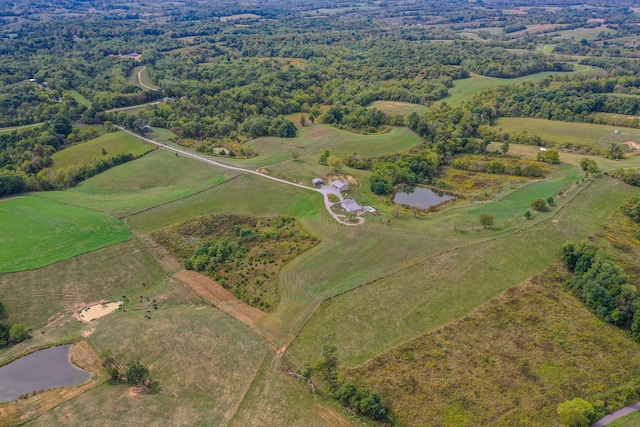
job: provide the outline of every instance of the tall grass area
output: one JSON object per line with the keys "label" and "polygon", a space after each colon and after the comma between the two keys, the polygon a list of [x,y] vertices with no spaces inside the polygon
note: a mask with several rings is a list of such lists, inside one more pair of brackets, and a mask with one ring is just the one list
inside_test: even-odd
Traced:
{"label": "tall grass area", "polygon": [[91,101],[86,98],[76,90],[70,90],[69,92],[73,97],[79,105],[83,105],[87,107],[91,107],[92,104]]}
{"label": "tall grass area", "polygon": [[79,207],[63,204],[33,196],[6,199],[0,202],[0,273],[12,272],[36,268],[127,240],[130,236],[129,231],[123,223],[111,217],[95,211]]}
{"label": "tall grass area", "polygon": [[391,350],[355,369],[345,371],[346,380],[354,381],[380,393],[404,426],[432,425],[482,425],[503,426],[526,425],[557,425],[559,421],[556,409],[559,403],[578,397],[617,406],[623,403],[627,384],[637,384],[637,372],[640,367],[640,347],[621,331],[599,320],[563,288],[561,276],[551,271],[513,288],[495,300],[470,315]]}
{"label": "tall grass area", "polygon": [[[565,240],[583,238],[596,232],[618,206],[630,195],[638,194],[638,190],[609,179],[599,179],[581,193],[557,215],[540,218],[540,222],[501,237],[450,245],[442,244],[443,237],[436,232],[434,236],[422,237],[424,248],[433,247],[435,253],[403,270],[397,270],[403,264],[396,264],[394,269],[387,271],[388,276],[324,303],[305,326],[291,348],[291,355],[301,363],[315,363],[325,341],[337,345],[340,358],[348,365],[356,365],[391,347],[467,314],[505,290],[542,270],[556,259]],[[412,253],[407,249],[385,244],[389,249],[379,248],[379,258],[389,257],[396,250],[405,254]],[[448,228],[452,240],[460,234]],[[560,219],[558,223],[551,223],[552,216]],[[420,249],[415,247],[414,252],[420,253]]]}
{"label": "tall grass area", "polygon": [[[552,145],[570,144],[590,148],[597,152],[604,153],[610,147],[611,143],[621,143],[629,141],[640,142],[640,129],[626,128],[586,123],[572,123],[533,118],[500,118],[495,126],[510,134],[526,131],[530,135],[537,135]],[[617,134],[613,133],[616,129],[621,132]]]}
{"label": "tall grass area", "polygon": [[36,193],[46,198],[98,210],[119,216],[125,216],[138,211],[191,195],[229,179],[233,174],[200,162],[162,150],[156,150],[139,159],[108,170],[92,178],[69,190],[43,193]]}
{"label": "tall grass area", "polygon": [[[138,238],[133,238],[129,241],[81,255],[39,269],[0,275],[0,299],[6,307],[9,315],[8,321],[12,323],[20,323],[32,328],[42,328],[50,317],[79,306],[103,299],[111,301],[122,299],[123,295],[134,298],[144,292],[152,292],[166,274]],[[70,318],[70,311],[63,315]]]}
{"label": "tall grass area", "polygon": [[130,153],[137,157],[141,156],[155,149],[154,146],[144,143],[140,139],[121,131],[112,133],[108,133],[96,138],[64,149],[53,154],[53,168],[54,170],[69,166],[78,165],[89,160],[94,157],[103,158],[108,158],[120,154]]}

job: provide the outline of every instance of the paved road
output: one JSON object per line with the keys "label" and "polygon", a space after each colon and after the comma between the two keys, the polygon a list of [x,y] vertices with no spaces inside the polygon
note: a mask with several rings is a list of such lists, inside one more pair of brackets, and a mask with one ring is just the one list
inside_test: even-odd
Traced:
{"label": "paved road", "polygon": [[590,426],[593,427],[603,427],[614,421],[627,415],[639,409],[640,409],[640,402],[630,405],[604,417]]}
{"label": "paved road", "polygon": [[213,160],[189,151],[173,147],[144,137],[119,126],[114,126],[117,128],[144,141],[157,147],[183,155],[211,165],[230,170],[239,172],[252,174],[288,185],[316,192],[322,194],[328,211],[336,221],[344,225],[350,226],[359,224],[348,223],[344,221],[330,209],[331,203],[328,198],[329,192],[321,189],[311,187],[278,178],[252,170],[230,165]]}

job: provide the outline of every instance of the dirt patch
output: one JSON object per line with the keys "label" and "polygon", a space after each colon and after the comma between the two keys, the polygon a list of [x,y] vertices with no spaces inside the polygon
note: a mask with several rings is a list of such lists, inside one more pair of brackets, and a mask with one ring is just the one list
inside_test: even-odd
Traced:
{"label": "dirt patch", "polygon": [[102,302],[82,309],[76,315],[79,320],[85,322],[89,322],[104,316],[113,312],[119,309],[123,305],[123,301],[119,301],[115,302]]}
{"label": "dirt patch", "polygon": [[257,321],[266,314],[257,308],[250,306],[237,298],[229,291],[210,278],[194,271],[188,270],[183,270],[175,275],[174,277],[191,288],[196,294],[213,306],[230,315],[251,328],[257,331]]}
{"label": "dirt patch", "polygon": [[623,143],[623,145],[625,145],[634,150],[640,150],[640,144],[637,143],[633,141],[628,141]]}
{"label": "dirt patch", "polygon": [[88,344],[87,342],[83,340],[73,345],[69,352],[72,363],[81,368],[95,374],[99,372],[102,366],[101,360],[98,356]]}

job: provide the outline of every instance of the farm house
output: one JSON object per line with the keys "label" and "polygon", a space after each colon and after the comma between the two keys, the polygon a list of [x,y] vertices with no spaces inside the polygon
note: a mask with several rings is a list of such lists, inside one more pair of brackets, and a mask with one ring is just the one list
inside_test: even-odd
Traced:
{"label": "farm house", "polygon": [[344,183],[343,182],[339,180],[336,180],[332,182],[332,187],[336,188],[338,191],[343,192],[348,191],[349,187],[348,184]]}
{"label": "farm house", "polygon": [[354,213],[363,212],[363,207],[359,205],[352,199],[348,199],[341,202],[341,207],[350,213]]}

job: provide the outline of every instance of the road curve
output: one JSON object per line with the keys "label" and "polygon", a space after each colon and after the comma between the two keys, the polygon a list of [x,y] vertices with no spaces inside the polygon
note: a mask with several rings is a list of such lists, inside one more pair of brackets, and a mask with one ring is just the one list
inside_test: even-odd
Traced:
{"label": "road curve", "polygon": [[131,131],[119,126],[113,126],[127,133],[140,139],[145,142],[166,150],[171,151],[190,158],[218,167],[242,173],[248,173],[285,184],[322,194],[324,199],[327,210],[336,221],[344,225],[351,226],[358,225],[362,222],[356,224],[352,223],[348,223],[344,221],[329,208],[332,204],[329,200],[327,195],[319,189],[307,186],[271,176],[254,170],[233,166],[210,159],[189,151],[173,147],[144,137]]}
{"label": "road curve", "polygon": [[138,83],[139,83],[142,87],[152,91],[158,91],[158,89],[150,87],[143,83],[141,77],[141,73],[146,70],[147,67],[145,65],[137,74]]}
{"label": "road curve", "polygon": [[591,425],[591,427],[603,427],[614,421],[627,415],[639,409],[640,409],[640,402],[635,403],[635,404],[627,406],[602,418],[596,422]]}

